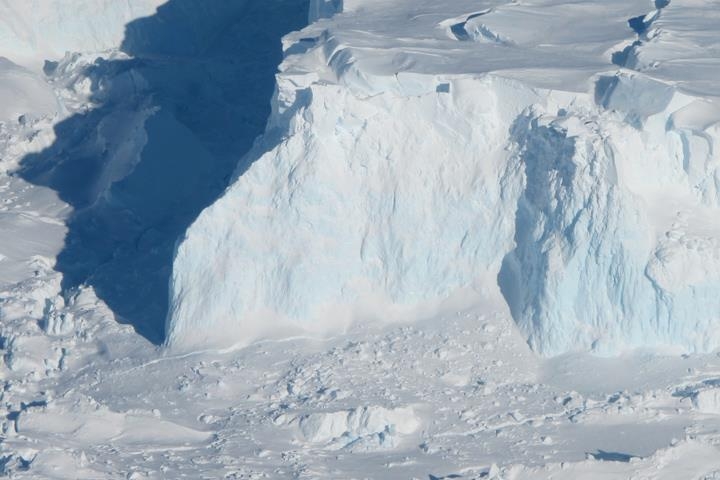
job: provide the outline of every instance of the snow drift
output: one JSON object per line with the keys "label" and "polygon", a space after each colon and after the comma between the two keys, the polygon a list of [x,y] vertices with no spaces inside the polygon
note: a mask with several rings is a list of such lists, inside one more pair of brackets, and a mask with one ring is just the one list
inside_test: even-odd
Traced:
{"label": "snow drift", "polygon": [[[630,7],[616,1],[617,10],[606,18],[593,18],[595,32],[584,45],[562,43],[567,32],[558,28],[542,41],[516,26],[537,8],[561,8],[540,0],[529,7],[500,6],[481,12],[470,10],[472,2],[458,2],[458,13],[441,22],[431,1],[416,7],[427,12],[402,32],[373,31],[373,14],[345,1],[345,12],[286,38],[286,51],[266,135],[249,155],[254,163],[195,221],[177,247],[171,281],[167,341],[172,348],[185,349],[242,345],[260,338],[339,332],[355,321],[390,321],[427,316],[450,305],[472,304],[499,289],[532,347],[547,356],[581,348],[610,353],[632,347],[673,345],[689,351],[707,351],[720,346],[720,223],[720,165],[715,149],[720,111],[711,94],[700,96],[690,81],[680,89],[666,76],[628,70],[612,71],[610,54],[637,34],[626,25]],[[451,31],[458,19],[478,19],[503,42],[466,42]],[[655,25],[678,10],[672,5],[652,17]],[[327,16],[328,2],[320,2],[311,17]],[[566,14],[589,13],[578,8]]]}

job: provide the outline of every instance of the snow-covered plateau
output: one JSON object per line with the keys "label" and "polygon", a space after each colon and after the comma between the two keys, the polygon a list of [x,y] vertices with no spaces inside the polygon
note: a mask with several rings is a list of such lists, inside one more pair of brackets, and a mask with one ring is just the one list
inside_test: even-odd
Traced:
{"label": "snow-covered plateau", "polygon": [[709,0],[0,0],[0,477],[43,479],[639,479],[720,479],[720,156],[720,10]]}

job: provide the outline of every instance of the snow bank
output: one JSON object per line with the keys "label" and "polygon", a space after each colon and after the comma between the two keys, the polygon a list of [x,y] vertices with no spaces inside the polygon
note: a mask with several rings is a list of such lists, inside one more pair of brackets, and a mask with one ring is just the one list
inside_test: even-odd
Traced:
{"label": "snow bank", "polygon": [[[563,43],[567,32],[555,32],[554,54],[539,73],[537,61],[551,48],[512,26],[533,19],[508,7],[451,16],[451,10],[471,6],[462,2],[440,12],[450,18],[420,32],[435,15],[419,15],[399,47],[391,34],[372,24],[373,14],[345,4],[345,13],[286,38],[287,49],[266,137],[248,157],[256,162],[188,230],[177,248],[170,290],[171,308],[167,324],[167,342],[172,348],[187,349],[243,345],[258,339],[339,332],[355,321],[394,321],[428,316],[446,306],[448,299],[471,303],[498,286],[534,349],[549,356],[580,348],[609,353],[640,346],[678,346],[685,350],[706,351],[720,346],[717,324],[720,319],[720,226],[714,219],[720,211],[720,170],[714,147],[718,137],[716,104],[664,81],[633,72],[605,73],[618,35],[628,25],[621,1],[612,15],[599,22],[587,43]],[[502,45],[448,38],[447,26],[459,18],[479,17],[487,27],[515,40]],[[478,51],[500,71],[479,71]],[[429,53],[435,48],[448,58],[443,62]],[[392,54],[372,49],[385,41]],[[429,3],[416,7],[432,13],[436,7]],[[356,29],[377,33],[371,40]],[[409,47],[416,39],[424,54]],[[566,14],[589,13],[580,8]]]}
{"label": "snow bank", "polygon": [[[194,430],[154,416],[148,412],[132,413],[116,413],[88,398],[81,398],[70,404],[57,405],[63,401],[56,402],[52,401],[48,405],[32,406],[21,411],[15,423],[16,432],[22,435],[40,434],[53,437],[65,445],[75,445],[87,443],[113,442],[123,444],[142,445],[152,441],[154,445],[164,445],[180,442],[188,445],[206,442],[210,437],[209,433]],[[62,415],[57,414],[58,410],[63,411]]]}
{"label": "snow bank", "polygon": [[669,480],[677,478],[696,478],[706,480],[717,479],[720,474],[716,447],[704,442],[690,439],[681,441],[672,446],[659,450],[651,456],[642,458],[611,452],[600,452],[616,456],[616,460],[597,459],[592,457],[580,462],[570,462],[552,463],[536,467],[529,467],[522,465],[514,465],[500,468],[488,474],[488,479],[529,478],[540,480],[593,480],[599,478],[654,478],[660,480]]}

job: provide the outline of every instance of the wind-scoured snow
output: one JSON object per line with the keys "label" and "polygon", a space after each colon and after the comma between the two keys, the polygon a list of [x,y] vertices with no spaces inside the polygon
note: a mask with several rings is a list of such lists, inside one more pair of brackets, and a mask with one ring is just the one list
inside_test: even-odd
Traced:
{"label": "wind-scoured snow", "polygon": [[[686,351],[711,351],[720,345],[717,326],[720,321],[720,223],[720,164],[716,151],[720,110],[700,52],[715,49],[710,27],[720,21],[695,1],[646,6],[625,2],[571,3],[542,0],[530,2],[384,2],[343,2],[342,11],[285,38],[286,52],[266,136],[247,157],[255,163],[189,229],[177,248],[171,283],[171,309],[167,325],[168,345],[178,349],[238,346],[263,338],[334,334],[357,322],[409,320],[459,304],[475,305],[484,291],[503,296],[533,349],[549,356],[579,349],[613,354],[629,348],[674,346]],[[697,68],[671,69],[671,65],[697,57]],[[626,69],[614,66],[625,43]]]}

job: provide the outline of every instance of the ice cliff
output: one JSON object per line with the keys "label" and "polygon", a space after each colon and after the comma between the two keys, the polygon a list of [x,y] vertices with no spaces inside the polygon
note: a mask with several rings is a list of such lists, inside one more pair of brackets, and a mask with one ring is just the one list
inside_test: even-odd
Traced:
{"label": "ice cliff", "polygon": [[[692,35],[692,22],[712,22],[689,2],[647,4],[646,11],[618,0],[594,4],[533,1],[524,3],[405,1],[312,1],[309,27],[285,38],[285,52],[266,134],[258,140],[224,195],[198,217],[177,245],[170,287],[167,344],[181,350],[242,345],[258,339],[338,332],[355,322],[414,319],[501,293],[533,349],[548,356],[579,349],[613,354],[626,348],[674,346],[686,351],[706,351],[720,347],[720,162],[716,149],[720,108],[707,52],[716,48],[706,37]],[[677,68],[679,58],[692,62],[692,68]],[[663,48],[667,37],[674,37],[674,48]]]}

